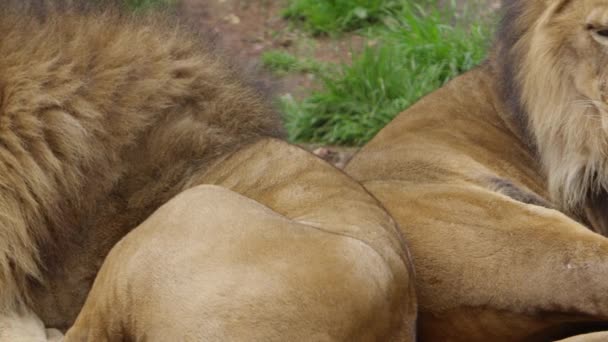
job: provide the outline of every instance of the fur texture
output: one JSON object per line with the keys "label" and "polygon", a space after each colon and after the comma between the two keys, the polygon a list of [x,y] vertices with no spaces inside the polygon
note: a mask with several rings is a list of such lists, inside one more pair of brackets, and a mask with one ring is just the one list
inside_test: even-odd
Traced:
{"label": "fur texture", "polygon": [[5,1],[0,12],[0,287],[0,340],[58,335],[42,326],[67,330],[78,316],[65,341],[176,340],[266,340],[305,339],[415,341],[416,299],[409,255],[393,219],[361,185],[311,154],[272,137],[280,135],[281,121],[260,101],[261,95],[243,84],[221,57],[210,52],[205,40],[158,15],[134,16],[90,5],[90,1]]}
{"label": "fur texture", "polygon": [[511,110],[518,119],[526,138],[530,138],[531,146],[538,154],[548,177],[548,187],[552,199],[565,211],[578,215],[588,203],[590,197],[608,189],[608,105],[606,101],[608,97],[608,70],[604,67],[608,62],[606,51],[608,39],[600,34],[608,27],[608,19],[605,15],[607,5],[601,1],[506,1],[504,18],[493,58],[500,78],[504,80],[502,91]]}
{"label": "fur texture", "polygon": [[386,127],[351,160],[345,169],[379,199],[401,226],[413,256],[419,305],[419,338],[431,341],[543,341],[604,328],[608,318],[608,239],[591,231],[608,233],[606,210],[608,203],[602,193],[608,183],[607,119],[608,37],[608,2],[597,0],[514,0],[505,2],[505,16],[489,60],[477,68],[457,78],[409,108]]}
{"label": "fur texture", "polygon": [[378,203],[360,184],[310,153],[276,139],[264,139],[221,159],[191,181],[189,188],[166,203],[118,243],[108,256],[76,321],[67,333],[65,341],[317,341],[415,341],[416,299],[410,259],[394,221]]}
{"label": "fur texture", "polygon": [[[97,234],[102,237],[90,248],[99,248],[94,257],[98,259],[122,236],[159,206],[182,189],[190,176],[203,171],[212,160],[266,136],[280,136],[280,121],[260,99],[260,94],[243,84],[236,76],[236,71],[208,49],[204,39],[161,16],[139,16],[122,14],[116,9],[101,10],[85,4],[91,1],[38,1],[4,0],[0,10],[0,170],[0,312],[30,303],[32,289],[43,287],[50,273],[62,271],[62,267],[52,268],[68,259],[66,249],[88,243],[86,237]],[[80,268],[98,267],[102,260],[80,260],[91,263]]]}

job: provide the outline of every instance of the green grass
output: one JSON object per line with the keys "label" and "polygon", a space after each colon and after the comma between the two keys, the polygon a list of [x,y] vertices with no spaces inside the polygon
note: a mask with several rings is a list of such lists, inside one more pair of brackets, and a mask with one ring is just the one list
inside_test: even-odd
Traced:
{"label": "green grass", "polygon": [[446,25],[453,22],[453,8],[421,7],[407,4],[389,19],[382,28],[374,28],[367,32],[380,42],[377,46],[365,48],[361,53],[353,57],[352,64],[342,66],[338,72],[322,78],[322,90],[314,92],[308,99],[297,101],[288,96],[280,99],[285,114],[288,133],[292,141],[300,142],[315,142],[327,144],[362,145],[370,139],[395,116],[422,96],[439,87],[450,79],[478,64],[484,58],[489,39],[489,32],[482,24]]}
{"label": "green grass", "polygon": [[279,50],[271,50],[264,52],[261,56],[261,61],[263,66],[274,73],[280,75],[296,72],[305,73],[312,73],[317,74],[326,70],[327,66],[320,62],[309,58],[299,58],[287,52]]}
{"label": "green grass", "polygon": [[288,18],[302,23],[303,27],[314,34],[322,34],[335,33],[354,30],[380,21],[385,16],[399,11],[407,0],[290,0],[288,7],[283,14]]}
{"label": "green grass", "polygon": [[123,0],[127,7],[133,10],[138,10],[169,6],[173,4],[176,0]]}

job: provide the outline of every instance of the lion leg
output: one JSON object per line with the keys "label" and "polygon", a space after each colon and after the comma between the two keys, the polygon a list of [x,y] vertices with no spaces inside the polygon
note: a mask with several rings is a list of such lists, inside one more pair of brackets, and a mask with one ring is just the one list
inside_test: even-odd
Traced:
{"label": "lion leg", "polygon": [[478,187],[466,185],[396,183],[389,181],[371,181],[364,185],[378,198],[401,225],[411,250],[416,270],[420,312],[419,319],[419,335],[422,341],[516,341],[524,340],[545,341],[604,328],[608,318],[608,239],[592,232],[558,211],[518,202],[500,194]]}
{"label": "lion leg", "polygon": [[47,341],[52,342],[59,342],[63,341],[64,336],[63,334],[60,330],[52,328],[50,329],[47,328],[45,331],[46,331]]}
{"label": "lion leg", "polygon": [[66,334],[66,341],[106,341],[129,340],[170,341],[366,341],[388,340],[391,335],[390,329],[393,283],[393,274],[379,254],[367,244],[359,240],[292,221],[253,200],[218,186],[202,185],[185,191],[163,206],[115,246],[104,263],[83,308],[74,325]]}
{"label": "lion leg", "polygon": [[573,337],[558,341],[556,342],[603,342],[608,341],[608,332],[598,332],[594,333],[575,336]]}
{"label": "lion leg", "polygon": [[391,332],[391,338],[384,340],[415,341],[417,309],[413,267],[407,246],[394,220],[379,203],[362,185],[340,171],[311,154],[297,147],[276,139],[262,139],[212,166],[203,174],[193,179],[191,184],[214,184],[231,190],[266,206],[284,217],[308,226],[313,226],[328,233],[340,235],[362,241],[375,250],[387,264],[393,275],[390,295],[390,318],[382,317]]}

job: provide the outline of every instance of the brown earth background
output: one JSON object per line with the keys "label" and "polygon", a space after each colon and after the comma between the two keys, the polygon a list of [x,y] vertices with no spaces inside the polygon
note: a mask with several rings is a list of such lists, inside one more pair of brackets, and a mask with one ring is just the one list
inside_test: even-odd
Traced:
{"label": "brown earth background", "polygon": [[[373,39],[367,39],[355,34],[344,34],[339,37],[314,37],[290,27],[290,23],[283,18],[281,14],[286,5],[286,0],[179,0],[178,9],[181,16],[195,25],[200,25],[202,29],[214,37],[225,54],[232,57],[246,73],[255,78],[256,82],[275,96],[289,94],[298,99],[305,98],[316,85],[315,76],[311,73],[294,73],[277,77],[264,70],[259,62],[262,53],[269,50],[280,49],[300,57],[311,58],[321,62],[338,63],[349,63],[351,56],[366,45],[372,45],[376,43]],[[343,167],[357,149],[345,147],[304,145],[304,147],[339,167]],[[479,11],[495,11],[499,6],[499,0],[483,0]],[[466,0],[459,0],[463,5]]]}

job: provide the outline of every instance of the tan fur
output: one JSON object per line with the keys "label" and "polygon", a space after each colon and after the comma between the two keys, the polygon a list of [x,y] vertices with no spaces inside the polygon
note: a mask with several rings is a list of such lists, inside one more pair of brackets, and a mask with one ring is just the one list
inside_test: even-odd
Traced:
{"label": "tan fur", "polygon": [[608,20],[605,16],[604,1],[542,1],[528,6],[533,14],[520,18],[513,24],[528,27],[527,31],[520,37],[514,46],[500,47],[498,53],[512,53],[513,62],[520,66],[513,76],[521,95],[521,109],[528,114],[529,131],[537,147],[545,171],[548,176],[548,187],[552,199],[566,211],[579,211],[585,205],[588,196],[608,187],[607,153],[608,149],[606,138],[608,131],[608,106],[605,101],[608,97],[607,79],[608,71],[603,68],[608,60],[605,51],[608,41],[593,34],[594,30],[607,27]]}
{"label": "tan fur", "polygon": [[83,237],[105,227],[104,219],[108,214],[119,220],[111,222],[116,232],[104,232],[110,246],[158,206],[178,192],[188,178],[218,156],[264,136],[278,134],[280,123],[252,90],[242,85],[220,58],[207,51],[200,39],[177,27],[163,23],[161,18],[128,18],[111,11],[90,13],[76,11],[48,12],[44,20],[22,10],[12,10],[10,5],[0,10],[0,143],[0,258],[0,310],[29,302],[33,280],[45,278],[44,270],[57,271],[48,265],[39,266],[40,261],[51,264],[66,257],[65,249],[83,242]]}
{"label": "tan fur", "polygon": [[66,334],[66,341],[168,340],[227,341],[415,341],[416,302],[408,256],[393,220],[359,184],[309,153],[275,140],[263,140],[220,161],[192,181],[193,188],[182,193],[170,201],[118,244],[109,255],[75,324]]}
{"label": "tan fur", "polygon": [[588,334],[576,336],[562,340],[558,341],[559,342],[600,342],[607,341],[608,339],[608,333],[606,332],[600,332],[596,333]]}
{"label": "tan fur", "polygon": [[[83,333],[89,340],[156,339],[196,340],[224,336],[251,342],[257,335],[280,341],[286,336],[309,337],[315,330],[320,339],[349,340],[414,340],[416,304],[408,253],[395,225],[376,200],[350,178],[307,153],[271,137],[280,135],[280,122],[255,91],[244,85],[234,70],[211,51],[205,40],[160,15],[125,15],[114,9],[94,9],[89,2],[4,0],[0,14],[0,341],[46,335],[36,315],[46,326],[67,329],[78,314],[99,269],[110,249],[151,214],[157,213],[116,247],[115,257],[110,257],[69,338],[80,341]],[[217,184],[224,189],[201,187],[179,196],[166,205],[183,211],[175,217],[159,207],[183,191],[203,184]],[[243,268],[234,262],[250,249],[246,257],[257,277],[239,278]],[[222,254],[205,256],[216,244]],[[222,285],[242,285],[246,294]],[[276,287],[267,283],[272,277],[278,279]],[[151,306],[130,305],[142,300]],[[256,323],[263,316],[265,325]]]}
{"label": "tan fur", "polygon": [[[608,25],[608,2],[596,0],[559,0],[525,1],[505,1],[505,17],[490,59],[481,66],[459,77],[399,115],[353,158],[345,170],[380,200],[400,225],[411,249],[416,270],[420,309],[419,324],[421,341],[491,341],[546,340],[607,327],[608,313],[608,240],[590,230],[607,233],[605,191],[608,179],[606,140],[608,133],[607,117],[608,41],[596,33]],[[579,222],[593,224],[588,228]]]}

